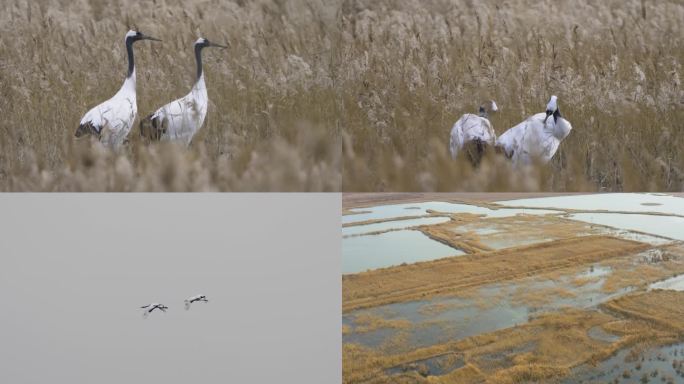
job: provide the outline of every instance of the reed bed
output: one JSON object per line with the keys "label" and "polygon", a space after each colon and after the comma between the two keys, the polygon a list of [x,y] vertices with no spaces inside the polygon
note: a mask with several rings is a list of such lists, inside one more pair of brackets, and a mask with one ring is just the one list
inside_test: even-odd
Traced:
{"label": "reed bed", "polygon": [[[624,0],[559,2],[548,0],[471,1],[425,0],[359,0],[345,3],[341,12],[342,79],[337,88],[344,100],[343,187],[345,191],[672,191],[684,189],[684,92],[681,83],[684,54],[684,4],[680,1]],[[551,94],[559,95],[561,110],[574,129],[549,164],[516,169],[506,160],[492,154],[475,170],[466,160],[452,161],[448,149],[450,128],[463,113],[476,113],[479,103],[493,98],[502,110],[490,118],[498,135],[535,113],[543,112]]]}
{"label": "reed bed", "polygon": [[[0,7],[0,190],[17,191],[176,191],[570,191],[684,191],[684,91],[681,84],[684,49],[684,4],[679,0],[623,0],[565,2],[521,0],[291,0],[218,1],[204,0],[43,0],[7,0]],[[204,56],[210,103],[207,121],[189,149],[144,143],[134,131],[125,150],[114,153],[72,139],[81,116],[90,108],[114,94],[124,80],[126,64],[123,36],[130,27],[164,39],[163,43],[136,43],[139,118],[189,91],[195,76],[191,43],[200,35],[231,46],[227,51],[208,50]],[[550,94],[559,95],[561,109],[574,128],[550,164],[518,168],[491,152],[476,169],[464,159],[451,160],[448,150],[449,130],[462,113],[476,111],[480,101],[493,98],[502,110],[491,118],[498,135],[537,111],[542,112]]]}
{"label": "reed bed", "polygon": [[[13,191],[339,191],[341,187],[341,145],[337,117],[337,96],[332,85],[334,66],[331,57],[336,6],[315,0],[276,1],[130,0],[47,0],[43,1],[9,0],[0,4],[0,178],[0,190]],[[189,148],[143,142],[138,135],[138,120],[164,104],[186,94],[194,82],[195,66],[192,44],[199,36],[230,45],[229,49],[204,51],[204,68],[210,102],[206,122]],[[143,42],[135,45],[137,80],[138,116],[127,147],[113,152],[87,140],[75,141],[73,136],[81,117],[88,109],[112,96],[123,83],[127,66],[123,36],[130,27],[162,39],[162,43]]]}

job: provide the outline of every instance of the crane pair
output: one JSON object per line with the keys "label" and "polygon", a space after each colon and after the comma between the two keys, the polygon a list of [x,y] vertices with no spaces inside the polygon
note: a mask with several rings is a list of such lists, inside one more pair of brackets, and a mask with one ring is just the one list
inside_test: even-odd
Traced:
{"label": "crane pair", "polygon": [[[133,126],[137,112],[136,89],[136,77],[133,47],[134,42],[145,40],[162,41],[137,31],[131,30],[126,33],[125,42],[128,58],[128,70],[126,78],[121,88],[113,97],[89,110],[83,117],[75,133],[75,137],[94,136],[104,145],[114,148],[120,147],[125,141]],[[179,142],[186,145],[190,143],[193,137],[202,126],[206,117],[208,102],[208,97],[202,67],[202,49],[209,47],[228,48],[225,46],[211,42],[205,38],[200,37],[194,44],[194,49],[197,67],[197,75],[196,80],[190,92],[185,96],[163,106],[140,122],[140,129],[141,135],[157,141],[162,140]]]}
{"label": "crane pair", "polygon": [[451,157],[456,158],[460,152],[465,152],[473,164],[477,165],[484,151],[490,146],[494,146],[497,151],[502,153],[516,164],[529,164],[536,160],[546,164],[555,154],[560,144],[569,134],[572,129],[570,122],[564,118],[561,114],[557,96],[553,95],[547,104],[545,113],[539,113],[529,117],[524,121],[509,129],[497,138],[487,113],[499,111],[493,99],[480,105],[479,115],[465,114],[455,123],[451,131],[450,142]]}
{"label": "crane pair", "polygon": [[[152,303],[139,308],[144,309],[143,316],[146,319],[150,314],[156,310],[163,312],[167,312],[165,311],[169,308],[163,304],[157,303]],[[184,302],[185,310],[189,310],[192,304],[196,302],[201,302],[208,303],[208,300],[205,295],[197,295],[186,299]]]}

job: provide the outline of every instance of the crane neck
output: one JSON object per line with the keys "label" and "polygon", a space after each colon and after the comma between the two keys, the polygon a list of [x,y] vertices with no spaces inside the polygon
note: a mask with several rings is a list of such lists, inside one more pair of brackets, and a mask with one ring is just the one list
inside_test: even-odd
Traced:
{"label": "crane neck", "polygon": [[201,51],[203,47],[199,45],[198,45],[196,46],[195,47],[195,53],[197,68],[197,81],[199,81],[202,76],[203,72],[202,65],[202,60]]}
{"label": "crane neck", "polygon": [[134,59],[133,46],[132,48],[133,43],[133,39],[127,39],[126,41],[126,45],[128,57],[128,67],[127,78],[129,78],[134,75],[135,71]]}

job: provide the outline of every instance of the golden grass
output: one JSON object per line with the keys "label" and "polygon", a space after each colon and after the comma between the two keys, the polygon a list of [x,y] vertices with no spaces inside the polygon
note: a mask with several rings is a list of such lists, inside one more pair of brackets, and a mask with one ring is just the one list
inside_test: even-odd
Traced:
{"label": "golden grass", "polygon": [[[343,381],[348,384],[371,378],[387,378],[382,370],[395,366],[450,353],[458,353],[464,356],[466,365],[447,374],[437,377],[430,377],[415,382],[421,383],[480,383],[484,378],[493,383],[508,383],[506,377],[520,378],[529,377],[537,377],[541,374],[550,375],[545,377],[555,377],[568,373],[568,368],[588,360],[598,351],[608,347],[612,352],[616,349],[589,338],[587,333],[590,328],[615,320],[610,316],[593,311],[568,310],[557,313],[544,315],[524,325],[475,336],[457,342],[435,345],[403,353],[379,354],[355,345],[345,344],[343,348]],[[499,355],[509,362],[503,365],[492,363],[488,356]],[[535,345],[527,352],[515,352],[526,345]],[[377,382],[392,382],[380,380]]]}
{"label": "golden grass", "polygon": [[[684,10],[678,1],[611,0],[603,2],[500,1],[438,0],[239,0],[210,3],[199,0],[136,1],[130,0],[29,1],[9,0],[0,5],[0,107],[0,191],[208,191],[333,191],[558,190],[684,190],[682,61],[684,57],[681,35]],[[119,153],[108,153],[71,139],[80,117],[91,107],[110,97],[122,84],[126,66],[122,35],[132,26],[163,39],[163,44],[139,43],[136,47],[139,117],[188,92],[195,72],[191,44],[200,34],[218,42],[231,43],[227,51],[205,52],[205,67],[210,103],[206,124],[189,149],[143,144],[134,130],[129,147]],[[575,127],[550,164],[515,171],[507,160],[490,154],[476,170],[462,160],[452,161],[447,150],[449,129],[462,113],[473,112],[483,99],[494,98],[502,110],[491,119],[498,134],[543,108],[550,94],[559,94],[562,111]]]}
{"label": "golden grass", "polygon": [[[341,191],[341,144],[339,130],[339,96],[334,85],[337,77],[336,14],[340,3],[317,0],[270,0],[209,2],[198,0],[137,1],[127,0],[28,1],[8,0],[0,5],[0,107],[0,191]],[[132,142],[118,154],[85,141],[74,142],[73,135],[80,119],[88,109],[112,96],[124,81],[127,63],[123,42],[126,31],[132,27],[165,40],[161,43],[137,43],[135,47],[137,79],[138,120],[171,100],[186,94],[194,82],[195,68],[192,44],[200,35],[217,42],[230,44],[229,50],[205,50],[204,68],[210,102],[206,122],[188,150],[167,145],[145,145],[139,138],[137,121],[129,137]]]}
{"label": "golden grass", "polygon": [[[342,62],[346,63],[339,89],[343,107],[343,187],[345,191],[535,191],[539,190],[570,191],[684,190],[684,134],[684,92],[681,83],[684,54],[682,34],[684,10],[679,0],[652,1],[626,0],[560,2],[523,0],[506,1],[486,0],[480,2],[432,0],[362,0],[344,3],[341,13]],[[481,101],[494,98],[502,109],[490,119],[498,135],[536,112],[542,112],[551,93],[559,96],[562,113],[573,123],[573,130],[549,165],[516,170],[502,157],[487,156],[476,170],[463,159],[452,161],[447,148],[450,128],[463,113],[474,112]]]}
{"label": "golden grass", "polygon": [[361,333],[370,332],[382,328],[406,329],[410,327],[411,323],[407,320],[402,319],[388,320],[381,317],[369,314],[362,314],[355,317],[354,321],[356,325],[354,329],[354,333]]}
{"label": "golden grass", "polygon": [[[520,215],[498,218],[483,218],[470,214],[453,214],[450,222],[427,226],[420,228],[425,234],[435,240],[465,251],[467,253],[473,253],[491,251],[497,243],[509,243],[524,242],[531,243],[575,237],[581,234],[599,234],[600,230],[595,230],[589,224],[548,215],[541,216],[537,215]],[[478,234],[477,230],[494,230],[494,233]]]}
{"label": "golden grass", "polygon": [[[353,383],[360,382],[389,383],[396,379],[383,372],[388,368],[450,353],[462,355],[466,361],[464,366],[444,375],[423,377],[414,374],[412,383],[479,383],[506,384],[532,382],[551,382],[569,374],[571,369],[582,364],[591,364],[604,360],[623,348],[671,343],[681,338],[682,314],[684,307],[684,292],[651,291],[627,296],[604,305],[610,309],[608,314],[593,310],[568,309],[542,315],[525,324],[471,337],[460,341],[441,344],[399,353],[378,353],[354,344],[344,344],[343,349],[343,383]],[[620,337],[616,342],[608,343],[589,337],[589,330],[595,327],[600,327]]]}
{"label": "golden grass", "polygon": [[621,297],[609,302],[603,304],[603,307],[612,312],[617,313],[628,318],[633,318],[645,321],[656,327],[666,329],[674,332],[680,335],[684,335],[684,292],[669,290],[652,290],[654,291],[639,292]]}
{"label": "golden grass", "polygon": [[641,251],[651,247],[646,244],[604,236],[587,236],[582,238],[567,239],[486,253],[466,255],[347,275],[342,276],[343,312],[395,302],[424,299],[437,295],[457,294],[469,288],[541,274],[573,266],[592,263]]}

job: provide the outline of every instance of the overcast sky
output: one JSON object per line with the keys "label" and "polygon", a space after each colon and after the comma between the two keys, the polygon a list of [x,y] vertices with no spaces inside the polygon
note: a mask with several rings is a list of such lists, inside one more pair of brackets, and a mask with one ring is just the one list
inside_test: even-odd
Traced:
{"label": "overcast sky", "polygon": [[[336,194],[323,194],[67,195],[5,195],[0,196],[0,328],[0,383],[128,383],[150,381],[169,383],[333,383],[341,381],[340,197]],[[154,313],[144,320],[140,306],[157,301],[170,307],[167,313]],[[195,304],[189,312],[183,309],[183,299],[196,294],[205,294],[211,302]]]}

